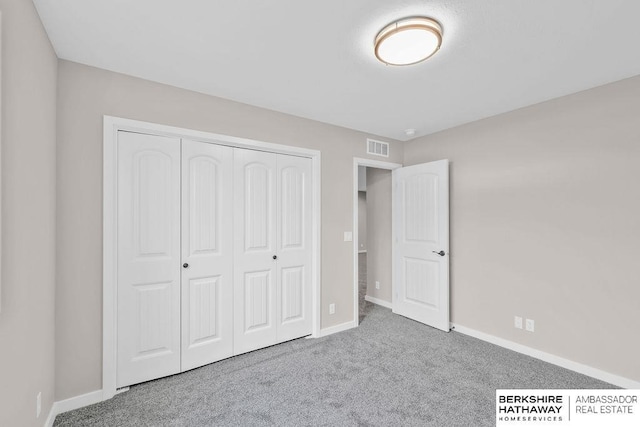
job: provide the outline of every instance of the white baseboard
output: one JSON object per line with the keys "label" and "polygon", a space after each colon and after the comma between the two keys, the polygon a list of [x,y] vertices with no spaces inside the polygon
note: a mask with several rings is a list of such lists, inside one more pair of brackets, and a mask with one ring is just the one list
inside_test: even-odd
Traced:
{"label": "white baseboard", "polygon": [[52,427],[54,423],[55,419],[55,418],[58,414],[54,411],[55,407],[55,401],[51,408],[48,416],[45,422],[44,427]]}
{"label": "white baseboard", "polygon": [[89,393],[74,397],[60,401],[54,402],[46,421],[45,427],[49,427],[53,426],[56,416],[62,413],[83,407],[103,401],[103,390],[97,390]]}
{"label": "white baseboard", "polygon": [[319,336],[319,337],[323,337],[344,331],[356,327],[357,325],[354,321],[350,321],[341,324],[326,328],[322,329],[321,330]]}
{"label": "white baseboard", "polygon": [[640,389],[640,382],[626,378],[613,374],[576,362],[517,343],[459,325],[452,324],[452,328],[457,332],[503,347],[564,368],[589,376],[614,385],[627,389]]}
{"label": "white baseboard", "polygon": [[390,309],[392,309],[392,303],[384,300],[365,295],[365,300],[374,304]]}

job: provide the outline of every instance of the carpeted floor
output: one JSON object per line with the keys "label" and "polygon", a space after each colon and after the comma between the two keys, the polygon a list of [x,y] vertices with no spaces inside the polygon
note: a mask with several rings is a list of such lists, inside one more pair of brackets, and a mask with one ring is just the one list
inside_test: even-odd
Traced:
{"label": "carpeted floor", "polygon": [[373,307],[372,303],[365,301],[365,297],[367,290],[367,256],[366,252],[364,253],[358,253],[358,269],[359,299],[359,322],[362,322],[368,311]]}
{"label": "carpeted floor", "polygon": [[110,400],[57,416],[55,426],[320,426],[493,426],[495,422],[495,389],[500,388],[612,388],[608,384],[455,332],[445,333],[393,314],[387,309],[373,305],[358,328],[318,339],[301,339],[235,357],[178,375],[138,385]]}

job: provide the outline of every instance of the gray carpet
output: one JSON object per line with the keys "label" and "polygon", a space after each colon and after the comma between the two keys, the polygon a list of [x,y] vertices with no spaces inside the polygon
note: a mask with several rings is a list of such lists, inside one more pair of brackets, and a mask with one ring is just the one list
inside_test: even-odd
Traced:
{"label": "gray carpet", "polygon": [[358,262],[359,296],[359,322],[361,323],[368,312],[373,306],[373,304],[369,302],[365,301],[365,297],[367,290],[367,253],[358,253]]}
{"label": "gray carpet", "polygon": [[373,305],[358,328],[319,339],[300,339],[222,361],[178,375],[138,385],[110,400],[57,416],[55,426],[304,426],[495,426],[495,389],[500,388],[612,388],[608,384],[481,341],[455,332],[445,333],[393,314],[387,309]]}

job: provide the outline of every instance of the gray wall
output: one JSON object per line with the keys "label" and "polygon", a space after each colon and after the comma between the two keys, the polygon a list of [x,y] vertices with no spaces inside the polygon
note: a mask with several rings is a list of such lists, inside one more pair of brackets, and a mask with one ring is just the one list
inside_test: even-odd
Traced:
{"label": "gray wall", "polygon": [[[0,0],[0,10],[2,14],[2,99],[2,261],[0,327],[0,426],[42,426],[54,399],[54,295],[55,261],[55,167],[56,85],[57,59],[31,1]],[[36,394],[42,391],[42,414],[36,420]]]}
{"label": "gray wall", "polygon": [[[102,115],[110,115],[320,150],[322,154],[322,285],[322,328],[353,321],[353,242],[343,242],[343,231],[352,231],[353,157],[367,157],[365,151],[367,134],[188,91],[61,60],[58,71],[58,183],[57,188],[58,216],[56,316],[56,398],[61,399],[101,389],[102,342]],[[402,143],[391,143],[391,161],[397,162],[402,159]],[[328,315],[329,303],[336,303],[336,314]]]}
{"label": "gray wall", "polygon": [[[392,279],[392,238],[391,234],[392,228],[392,174],[390,170],[379,169],[367,167],[367,237],[368,241],[367,258],[367,295],[392,303],[392,291],[391,287]],[[380,281],[380,289],[375,288],[375,281]]]}
{"label": "gray wall", "polygon": [[358,166],[358,191],[365,191],[366,193],[366,166]]}
{"label": "gray wall", "polygon": [[358,194],[358,251],[367,251],[367,208],[366,191],[359,191]]}
{"label": "gray wall", "polygon": [[[451,162],[451,299],[452,319],[455,323],[638,381],[640,377],[639,352],[640,306],[640,112],[640,76],[466,125],[405,143],[405,165],[448,158]],[[513,328],[513,315],[535,319],[536,332],[530,333]]]}

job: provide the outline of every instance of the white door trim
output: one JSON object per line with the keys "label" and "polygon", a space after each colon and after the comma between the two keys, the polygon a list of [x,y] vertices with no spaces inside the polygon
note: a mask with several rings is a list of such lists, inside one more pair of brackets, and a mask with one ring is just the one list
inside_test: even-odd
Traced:
{"label": "white door trim", "polygon": [[191,140],[236,147],[311,158],[312,162],[312,245],[313,249],[312,272],[312,296],[313,316],[312,337],[320,337],[320,314],[321,250],[321,151],[315,150],[187,129],[105,115],[103,133],[103,369],[102,382],[103,400],[111,399],[116,393],[116,346],[117,332],[116,323],[117,235],[117,139],[118,131],[125,131],[172,137],[187,138]]}
{"label": "white door trim", "polygon": [[358,255],[359,254],[358,239],[358,167],[362,166],[388,170],[393,170],[402,167],[402,164],[369,159],[365,158],[360,158],[354,157],[353,168],[353,243],[353,290],[354,298],[353,309],[354,327],[359,326],[359,309],[358,298],[359,294],[358,273]]}

